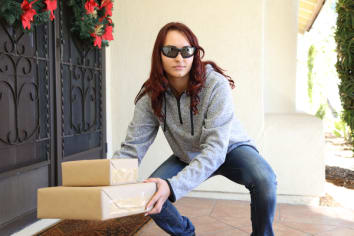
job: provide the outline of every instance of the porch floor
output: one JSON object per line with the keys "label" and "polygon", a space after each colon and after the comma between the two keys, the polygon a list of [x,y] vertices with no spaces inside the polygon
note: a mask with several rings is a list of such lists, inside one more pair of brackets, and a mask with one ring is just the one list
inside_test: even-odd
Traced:
{"label": "porch floor", "polygon": [[[301,236],[305,235],[328,236],[354,236],[354,210],[337,207],[318,207],[299,205],[281,204],[277,204],[276,212],[273,226],[274,226],[275,235],[280,236]],[[176,202],[175,205],[182,215],[188,216],[196,227],[196,236],[225,236],[250,235],[251,231],[250,210],[250,203],[246,201],[226,200],[222,200],[186,197]],[[163,231],[151,220],[134,236],[165,236],[169,235]]]}
{"label": "porch floor", "polygon": [[[354,210],[350,208],[296,205],[278,203],[274,220],[274,227],[275,235],[280,236],[306,236],[310,235],[321,236],[354,236]],[[249,201],[223,200],[200,198],[185,197],[174,204],[182,215],[188,216],[192,221],[196,228],[196,236],[237,236],[250,235],[251,231],[250,210]],[[46,219],[37,222],[12,235],[15,236],[25,236],[32,235],[58,222],[60,220]],[[138,232],[134,236],[169,236],[163,231],[151,220]]]}

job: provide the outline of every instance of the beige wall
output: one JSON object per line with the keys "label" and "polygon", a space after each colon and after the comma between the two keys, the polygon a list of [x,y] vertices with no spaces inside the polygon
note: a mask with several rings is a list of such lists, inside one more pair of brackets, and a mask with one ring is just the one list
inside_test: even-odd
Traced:
{"label": "beige wall", "polygon": [[[115,39],[107,51],[107,107],[107,122],[109,149],[109,158],[118,149],[125,137],[128,124],[132,118],[134,107],[134,99],[142,84],[149,75],[151,54],[154,41],[160,28],[170,21],[179,21],[188,25],[195,33],[206,52],[206,59],[215,60],[236,81],[236,88],[233,92],[236,113],[250,135],[257,143],[262,155],[269,161],[280,179],[278,189],[280,201],[300,203],[311,200],[321,192],[321,187],[310,189],[311,184],[317,184],[320,176],[304,185],[301,180],[287,174],[294,167],[287,164],[301,166],[308,156],[296,159],[295,155],[288,156],[287,152],[292,152],[291,140],[280,139],[269,129],[281,119],[286,125],[276,127],[277,132],[288,131],[292,129],[283,118],[268,119],[268,132],[264,132],[265,128],[264,113],[286,113],[295,111],[296,36],[297,0],[225,0],[221,1],[209,0],[183,0],[179,1],[155,0],[120,0],[114,11]],[[204,183],[189,195],[191,196],[210,197],[234,199],[249,199],[249,195],[245,188],[222,177],[214,177]],[[156,139],[147,153],[140,167],[140,179],[146,178],[172,153],[160,129]],[[306,176],[314,166],[321,164],[321,159],[317,158],[301,172]],[[289,148],[281,149],[283,156],[275,146],[279,145]],[[317,122],[310,119],[307,124],[312,125]],[[297,137],[301,137],[301,131]]]}
{"label": "beige wall", "polygon": [[318,118],[311,115],[298,113],[296,114],[267,114],[265,121],[265,137],[272,137],[265,140],[265,148],[264,153],[272,156],[271,164],[273,168],[277,170],[278,184],[278,194],[283,195],[293,195],[302,196],[300,195],[315,196],[322,195],[324,190],[325,168],[323,164],[324,152],[324,139],[322,123]]}
{"label": "beige wall", "polygon": [[295,112],[296,108],[295,100],[296,88],[296,56],[297,34],[297,17],[298,1],[294,0],[267,0],[265,7],[265,68],[265,87],[264,91],[265,99],[265,113],[282,113]]}

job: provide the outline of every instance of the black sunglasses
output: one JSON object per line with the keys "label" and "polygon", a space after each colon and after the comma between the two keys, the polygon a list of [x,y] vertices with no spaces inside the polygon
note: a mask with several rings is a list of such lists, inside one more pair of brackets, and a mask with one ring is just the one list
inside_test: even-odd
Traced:
{"label": "black sunglasses", "polygon": [[186,46],[180,49],[174,46],[163,46],[161,50],[163,55],[170,58],[175,58],[177,57],[179,52],[180,52],[182,57],[184,58],[188,58],[194,55],[195,51],[196,48],[191,46]]}

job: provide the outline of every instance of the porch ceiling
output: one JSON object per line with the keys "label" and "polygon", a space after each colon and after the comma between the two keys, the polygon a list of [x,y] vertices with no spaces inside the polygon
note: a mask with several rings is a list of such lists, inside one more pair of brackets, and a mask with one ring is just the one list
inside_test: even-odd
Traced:
{"label": "porch ceiling", "polygon": [[318,15],[324,4],[325,0],[299,0],[298,24],[298,33],[304,34],[305,31],[309,31],[311,28]]}

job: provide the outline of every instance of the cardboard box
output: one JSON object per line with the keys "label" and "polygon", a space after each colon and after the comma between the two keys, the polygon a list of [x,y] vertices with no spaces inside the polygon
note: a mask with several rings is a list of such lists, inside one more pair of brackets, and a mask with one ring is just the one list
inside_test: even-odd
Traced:
{"label": "cardboard box", "polygon": [[62,165],[62,186],[108,186],[115,185],[132,183],[136,183],[138,178],[138,159],[126,158],[119,159],[108,159],[86,160],[63,162]]}
{"label": "cardboard box", "polygon": [[145,208],[148,202],[156,191],[156,183],[137,183],[135,184],[131,184],[115,186],[97,187],[65,187],[61,186],[57,187],[42,188],[37,190],[37,218],[43,218],[68,219],[95,220],[103,220],[141,213],[146,212]]}

